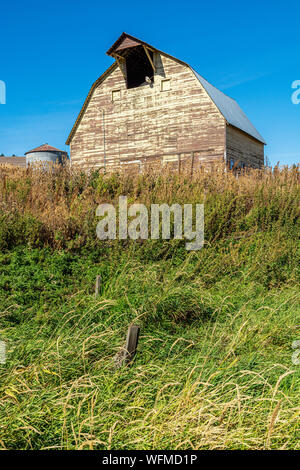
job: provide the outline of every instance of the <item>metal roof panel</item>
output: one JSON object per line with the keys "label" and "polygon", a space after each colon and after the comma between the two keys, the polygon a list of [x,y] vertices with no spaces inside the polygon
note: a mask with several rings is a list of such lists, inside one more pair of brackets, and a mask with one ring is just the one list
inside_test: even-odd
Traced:
{"label": "metal roof panel", "polygon": [[226,95],[208,82],[199,74],[193,69],[192,69],[195,75],[206,91],[218,108],[228,123],[237,128],[245,132],[264,144],[266,144],[263,138],[250,121],[235,100]]}

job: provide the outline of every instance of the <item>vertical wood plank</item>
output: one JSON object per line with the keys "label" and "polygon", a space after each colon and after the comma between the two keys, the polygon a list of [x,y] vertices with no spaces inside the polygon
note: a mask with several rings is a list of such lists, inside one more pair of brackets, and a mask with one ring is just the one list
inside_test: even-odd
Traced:
{"label": "vertical wood plank", "polygon": [[98,274],[96,278],[95,289],[95,297],[98,297],[99,295],[101,284],[101,276],[99,275]]}
{"label": "vertical wood plank", "polygon": [[127,364],[132,361],[136,353],[138,342],[139,337],[140,327],[136,325],[130,325],[128,329],[126,341],[126,344],[124,353],[123,364]]}

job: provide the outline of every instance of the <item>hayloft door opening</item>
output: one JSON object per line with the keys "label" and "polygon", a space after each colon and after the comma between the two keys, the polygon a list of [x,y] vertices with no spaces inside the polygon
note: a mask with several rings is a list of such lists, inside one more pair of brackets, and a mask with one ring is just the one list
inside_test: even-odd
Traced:
{"label": "hayloft door opening", "polygon": [[143,46],[137,46],[127,50],[125,55],[126,65],[126,79],[128,89],[138,87],[144,84],[151,84],[153,80],[154,73],[151,62],[153,63],[153,51],[147,51],[147,54]]}

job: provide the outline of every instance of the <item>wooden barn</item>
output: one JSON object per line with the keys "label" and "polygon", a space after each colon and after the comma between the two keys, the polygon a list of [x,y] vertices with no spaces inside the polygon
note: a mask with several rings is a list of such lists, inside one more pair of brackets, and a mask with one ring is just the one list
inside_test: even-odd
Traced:
{"label": "wooden barn", "polygon": [[10,165],[20,167],[26,167],[26,157],[24,156],[18,156],[12,155],[14,156],[8,156],[0,155],[0,165]]}
{"label": "wooden barn", "polygon": [[116,60],[93,84],[66,142],[70,147],[71,162],[86,169],[97,168],[109,171],[122,168],[128,170],[142,171],[147,165],[156,166],[167,165],[180,169],[182,165],[190,165],[192,169],[208,163],[220,161],[225,162],[231,168],[235,166],[260,168],[264,163],[264,140],[235,101],[210,84],[186,63],[124,32],[106,53]]}

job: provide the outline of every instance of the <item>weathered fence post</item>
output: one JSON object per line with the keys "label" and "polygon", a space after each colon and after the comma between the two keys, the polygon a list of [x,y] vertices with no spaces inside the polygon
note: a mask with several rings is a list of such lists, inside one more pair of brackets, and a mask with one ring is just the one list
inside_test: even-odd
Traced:
{"label": "weathered fence post", "polygon": [[101,276],[99,275],[98,274],[96,278],[95,289],[95,296],[96,298],[99,294],[101,283]]}
{"label": "weathered fence post", "polygon": [[131,325],[128,329],[124,354],[122,363],[127,364],[132,361],[135,355],[138,343],[140,328],[139,326],[135,325]]}

